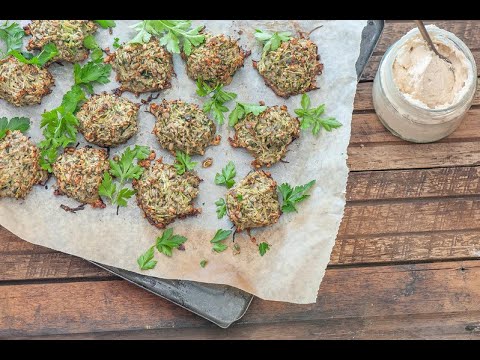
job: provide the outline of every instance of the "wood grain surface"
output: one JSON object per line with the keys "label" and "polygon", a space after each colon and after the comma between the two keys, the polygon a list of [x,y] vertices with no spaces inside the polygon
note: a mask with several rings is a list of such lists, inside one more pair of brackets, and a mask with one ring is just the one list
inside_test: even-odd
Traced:
{"label": "wood grain surface", "polygon": [[[363,76],[356,95],[348,162],[351,171],[348,182],[345,214],[316,304],[301,305],[255,300],[245,316],[225,331],[181,308],[136,287],[79,258],[27,243],[0,227],[0,338],[151,339],[238,339],[406,338],[480,339],[480,135],[480,95],[475,96],[474,105],[457,131],[447,138],[434,144],[411,144],[394,137],[382,126],[374,112],[371,95],[373,78],[384,51],[414,25],[408,21],[386,22],[385,30]],[[480,64],[480,21],[436,21],[437,26],[452,31],[468,45]]]}

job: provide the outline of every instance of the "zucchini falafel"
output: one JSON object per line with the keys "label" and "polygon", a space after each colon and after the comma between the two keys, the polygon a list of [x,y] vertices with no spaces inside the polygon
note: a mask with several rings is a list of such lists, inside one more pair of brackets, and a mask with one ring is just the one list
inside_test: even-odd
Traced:
{"label": "zucchini falafel", "polygon": [[87,141],[102,147],[113,147],[124,143],[137,133],[138,129],[137,121],[138,117],[139,104],[134,103],[126,98],[106,93],[94,95],[83,104],[81,108],[75,115],[79,121],[79,130],[84,136]]}
{"label": "zucchini falafel", "polygon": [[108,55],[105,60],[106,63],[111,63],[113,68],[116,72],[116,80],[121,83],[120,91],[128,91],[137,94],[163,90],[171,87],[171,79],[174,72],[172,58],[172,54],[159,44],[158,40],[152,38],[148,43],[142,44],[135,43],[131,44],[126,44],[117,49],[114,53]]}
{"label": "zucchini falafel", "polygon": [[105,207],[99,195],[99,188],[102,181],[104,172],[109,170],[109,164],[107,152],[103,149],[97,149],[86,147],[80,149],[66,148],[64,153],[56,161],[53,165],[53,173],[57,180],[55,195],[65,195],[78,201],[85,204],[89,204],[93,207]]}
{"label": "zucchini falafel", "polygon": [[12,55],[0,60],[0,98],[1,98],[16,106],[20,106],[40,104],[44,96],[50,93],[54,84],[54,80],[49,70],[45,68],[41,68],[36,65],[21,63]]}
{"label": "zucchini falafel", "polygon": [[87,20],[32,20],[32,22],[24,28],[26,34],[32,36],[27,46],[28,50],[40,49],[48,43],[54,43],[60,53],[52,59],[51,62],[58,61],[64,61],[73,63],[85,60],[89,56],[89,51],[84,45],[84,39],[89,35],[94,34],[97,30],[97,26],[93,21]]}
{"label": "zucchini falafel", "polygon": [[40,151],[28,138],[19,131],[15,130],[7,133],[5,137],[0,140],[0,197],[24,198],[30,192],[34,185],[38,184],[47,179],[47,173],[39,166]]}
{"label": "zucchini falafel", "polygon": [[269,107],[257,116],[250,112],[234,126],[235,134],[233,138],[228,138],[232,147],[244,147],[256,158],[252,163],[253,168],[259,168],[263,166],[269,167],[282,159],[287,152],[287,148],[292,141],[300,136],[300,124],[298,119],[293,117],[289,114],[285,105]]}
{"label": "zucchini falafel", "polygon": [[277,184],[272,178],[270,173],[260,170],[251,172],[237,184],[227,192],[226,197],[227,212],[230,219],[234,224],[237,231],[259,227],[268,226],[277,222],[282,213],[281,210],[277,192]]}
{"label": "zucchini falafel", "polygon": [[279,96],[287,98],[293,95],[300,94],[316,89],[316,76],[322,73],[323,65],[319,61],[318,48],[316,44],[310,40],[305,38],[293,38],[284,42],[275,50],[263,52],[260,61],[253,61],[253,65],[264,79],[266,84]]}
{"label": "zucchini falafel", "polygon": [[137,202],[138,206],[142,209],[146,217],[151,224],[159,228],[164,228],[169,224],[175,221],[176,218],[183,218],[201,213],[201,210],[194,207],[193,202],[198,195],[199,191],[199,184],[201,180],[194,172],[188,171],[179,176],[174,166],[162,163],[160,159],[144,171],[139,179],[133,181],[133,186],[136,191]]}
{"label": "zucchini falafel", "polygon": [[201,79],[211,85],[221,84],[226,85],[230,84],[236,71],[244,65],[244,60],[248,53],[243,50],[238,44],[238,42],[223,34],[214,36],[206,33],[205,38],[205,42],[197,47],[192,48],[190,55],[182,54],[186,62],[186,68],[188,76],[194,80]]}
{"label": "zucchini falafel", "polygon": [[216,128],[214,123],[198,105],[184,102],[180,100],[168,101],[164,99],[160,105],[153,103],[150,106],[150,111],[157,119],[153,131],[162,147],[174,154],[177,149],[191,155],[196,154],[203,155],[207,146],[214,144]]}

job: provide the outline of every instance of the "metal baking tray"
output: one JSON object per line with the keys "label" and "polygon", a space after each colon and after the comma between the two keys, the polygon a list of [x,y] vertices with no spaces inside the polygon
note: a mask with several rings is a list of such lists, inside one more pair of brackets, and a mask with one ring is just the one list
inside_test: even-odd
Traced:
{"label": "metal baking tray", "polygon": [[[168,280],[142,275],[125,270],[93,262],[96,265],[140,287],[174,303],[214,323],[222,328],[227,328],[244,315],[253,299],[253,295],[233,287],[224,285],[206,284],[192,281]],[[362,38],[360,52],[356,65],[357,77],[359,79],[378,41],[384,26],[384,20],[369,20],[362,33]]]}

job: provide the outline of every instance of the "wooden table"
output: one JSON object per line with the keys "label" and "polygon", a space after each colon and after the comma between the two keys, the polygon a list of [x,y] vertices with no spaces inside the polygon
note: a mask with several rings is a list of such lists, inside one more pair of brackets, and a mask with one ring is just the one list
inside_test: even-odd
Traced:
{"label": "wooden table", "polygon": [[[412,22],[387,22],[382,37],[358,87],[353,118],[348,161],[350,168],[345,214],[316,305],[300,305],[254,300],[247,314],[229,329],[223,330],[191,313],[119,279],[81,259],[27,243],[0,227],[0,338],[22,337],[65,338],[142,338],[166,339],[205,338],[209,339],[260,338],[314,339],[329,338],[480,338],[480,232],[480,106],[478,95],[466,119],[454,134],[437,143],[417,145],[404,142],[388,133],[378,120],[373,109],[371,94],[373,78],[382,55],[389,45],[413,27]],[[437,25],[453,32],[467,43],[480,66],[480,21],[437,21]]]}

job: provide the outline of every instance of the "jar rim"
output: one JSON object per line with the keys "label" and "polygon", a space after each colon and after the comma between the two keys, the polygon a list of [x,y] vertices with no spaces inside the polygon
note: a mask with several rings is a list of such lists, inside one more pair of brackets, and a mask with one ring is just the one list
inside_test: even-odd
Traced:
{"label": "jar rim", "polygon": [[[448,31],[435,26],[428,29],[430,33],[436,34],[444,36],[454,44],[466,57],[471,66],[472,72],[472,82],[473,88],[463,96],[459,102],[450,105],[446,107],[438,108],[431,108],[424,106],[420,106],[410,101],[400,90],[395,83],[393,87],[395,92],[407,103],[418,111],[439,114],[452,111],[456,109],[460,106],[468,102],[475,95],[477,86],[477,71],[474,57],[467,45],[459,38],[454,34]],[[419,34],[418,28],[414,28],[405,35],[401,39],[407,40]],[[400,38],[385,52],[382,62],[392,50],[399,48],[402,44],[399,44]],[[468,96],[470,91],[473,95]]]}

